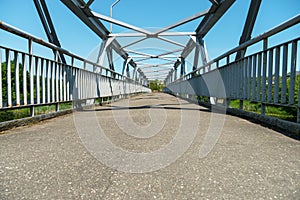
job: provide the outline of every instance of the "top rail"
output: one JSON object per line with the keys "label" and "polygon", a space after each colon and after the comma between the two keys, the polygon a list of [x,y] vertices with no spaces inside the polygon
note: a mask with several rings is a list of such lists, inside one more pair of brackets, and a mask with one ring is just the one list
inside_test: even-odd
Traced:
{"label": "top rail", "polygon": [[[195,73],[200,71],[201,70],[213,65],[213,64],[217,63],[217,68],[219,68],[219,64],[218,62],[227,57],[229,61],[229,56],[237,52],[257,43],[268,39],[268,38],[293,26],[300,23],[300,13],[292,18],[267,31],[236,47],[215,58],[206,64],[200,67],[181,77],[176,80],[172,81],[174,82],[178,82],[179,81],[188,79],[192,77]],[[173,82],[169,81],[169,84]],[[227,65],[229,62],[227,60]],[[167,79],[171,77],[167,77]]]}
{"label": "top rail", "polygon": [[[44,39],[38,38],[17,28],[2,21],[0,21],[0,29],[2,29],[6,31],[21,37],[28,40],[49,48],[55,51],[58,51],[64,54],[73,58],[81,61],[85,63],[90,64],[108,72],[109,72],[120,77],[122,76],[121,74],[114,71],[108,68],[101,66],[98,64],[83,58],[79,56],[53,44],[43,40]],[[32,53],[30,49],[29,50],[29,54],[31,54]]]}

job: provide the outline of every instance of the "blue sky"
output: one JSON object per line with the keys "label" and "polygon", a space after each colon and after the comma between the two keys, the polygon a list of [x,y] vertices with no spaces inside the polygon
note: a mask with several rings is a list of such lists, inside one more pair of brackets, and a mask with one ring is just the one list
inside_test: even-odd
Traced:
{"label": "blue sky", "polygon": [[[208,0],[187,0],[183,1],[175,0],[171,1],[163,0],[153,0],[149,1],[135,0],[122,0],[114,7],[113,14],[114,18],[144,28],[162,28],[209,8],[211,4]],[[62,3],[58,0],[46,0],[48,6],[62,47],[74,53],[83,57],[88,57],[93,49],[98,46],[101,40],[92,32]],[[206,43],[208,52],[211,59],[238,45],[239,40],[246,17],[250,1],[242,0],[237,0],[230,9],[204,39]],[[36,11],[32,0],[0,0],[1,11],[0,14],[0,20],[7,23],[45,40],[47,39]],[[253,36],[258,35],[300,13],[300,0],[263,0],[253,32]],[[1,29],[0,34],[0,45],[9,46],[20,49],[24,49],[27,45],[26,41],[14,38],[6,34]],[[97,12],[109,16],[109,9],[114,0],[96,0],[92,5],[92,9]],[[270,41],[274,43],[291,38],[299,37],[300,29],[299,25],[294,28],[283,33]],[[177,28],[176,31],[194,31],[201,20],[199,19]],[[123,28],[114,25],[113,32],[116,33],[127,31]],[[104,23],[107,27],[109,29],[108,23]]]}

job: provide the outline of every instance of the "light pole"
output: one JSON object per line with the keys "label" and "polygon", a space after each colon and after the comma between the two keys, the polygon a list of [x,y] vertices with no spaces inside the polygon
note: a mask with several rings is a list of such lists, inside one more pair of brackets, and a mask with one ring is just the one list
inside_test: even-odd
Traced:
{"label": "light pole", "polygon": [[[110,10],[110,16],[112,19],[113,11],[113,7],[121,0],[117,0],[111,5]],[[110,23],[110,31],[112,34],[112,23]]]}

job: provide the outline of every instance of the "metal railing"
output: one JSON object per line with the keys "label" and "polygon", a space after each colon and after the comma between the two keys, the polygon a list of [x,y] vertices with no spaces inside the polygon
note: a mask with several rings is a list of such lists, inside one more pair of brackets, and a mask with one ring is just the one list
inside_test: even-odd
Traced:
{"label": "metal railing", "polygon": [[[291,40],[268,48],[268,39],[272,36],[300,23],[300,15],[298,15],[282,24],[229,51],[201,67],[182,77],[177,80],[173,80],[171,75],[166,80],[167,86],[165,91],[186,97],[213,97],[217,99],[224,99],[228,107],[230,100],[240,100],[240,109],[243,109],[243,101],[247,100],[251,102],[259,103],[261,108],[261,114],[265,115],[267,105],[283,107],[289,107],[297,109],[297,122],[300,123],[300,104],[299,100],[300,92],[300,75],[297,69],[297,65],[299,57],[299,43],[300,37]],[[238,52],[250,46],[258,43],[263,41],[263,48],[262,50],[238,60],[229,60]]]}
{"label": "metal railing", "polygon": [[[13,49],[6,47],[0,45],[0,77],[2,81],[0,81],[0,111],[7,110],[25,108],[30,108],[31,117],[34,115],[34,108],[38,106],[49,105],[56,105],[56,111],[59,111],[59,104],[68,102],[76,102],[83,100],[100,99],[98,98],[109,97],[121,98],[130,94],[144,92],[150,92],[150,89],[143,85],[141,80],[135,80],[129,79],[116,72],[80,57],[54,45],[37,38],[0,21],[0,28],[5,31],[21,37],[28,40],[28,52]],[[54,60],[40,56],[33,55],[32,46],[34,42],[55,52]],[[58,56],[60,53],[69,58],[69,63],[61,63]],[[76,107],[76,103],[72,104]]]}

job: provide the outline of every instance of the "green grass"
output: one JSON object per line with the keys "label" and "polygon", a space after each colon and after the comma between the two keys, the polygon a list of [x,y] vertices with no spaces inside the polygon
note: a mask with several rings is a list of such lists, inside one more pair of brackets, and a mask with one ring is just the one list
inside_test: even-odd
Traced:
{"label": "green grass", "polygon": [[21,108],[23,109],[13,110],[9,110],[1,111],[0,114],[0,122],[8,121],[18,119],[24,118],[30,116],[30,109],[28,108]]}
{"label": "green grass", "polygon": [[[269,116],[275,117],[281,119],[296,122],[297,116],[296,118],[297,114],[296,108],[288,107],[280,107],[267,105],[266,108],[266,115]],[[261,114],[261,104],[248,101],[244,101],[243,104],[243,110],[259,114]],[[239,100],[232,100],[230,103],[230,107],[239,109]]]}
{"label": "green grass", "polygon": [[[19,119],[23,118],[30,117],[30,108],[19,108],[21,109],[16,109],[0,111],[0,122],[2,122]],[[56,105],[48,105],[44,106],[36,106],[35,109],[35,115],[39,115],[51,113],[56,111]],[[59,106],[59,110],[65,110],[72,109],[72,102],[68,102],[66,103],[60,103]]]}

